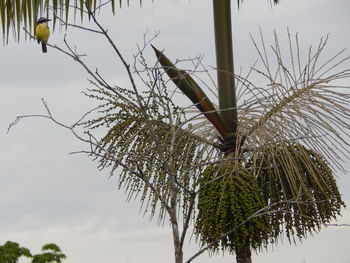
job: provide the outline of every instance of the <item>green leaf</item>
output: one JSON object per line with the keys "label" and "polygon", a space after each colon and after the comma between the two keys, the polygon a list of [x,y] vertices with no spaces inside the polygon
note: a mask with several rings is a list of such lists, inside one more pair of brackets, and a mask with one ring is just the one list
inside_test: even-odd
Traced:
{"label": "green leaf", "polygon": [[26,248],[22,247],[20,247],[18,243],[10,241],[8,241],[2,246],[0,246],[0,262],[3,263],[17,263],[19,258],[23,256],[26,257],[31,257],[30,251]]}

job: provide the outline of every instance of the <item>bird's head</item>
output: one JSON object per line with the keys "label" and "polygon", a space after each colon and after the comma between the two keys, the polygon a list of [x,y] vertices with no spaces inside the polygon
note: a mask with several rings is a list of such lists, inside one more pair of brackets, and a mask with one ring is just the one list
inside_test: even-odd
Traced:
{"label": "bird's head", "polygon": [[38,19],[37,24],[46,23],[49,21],[50,21],[52,20],[44,17],[42,17]]}

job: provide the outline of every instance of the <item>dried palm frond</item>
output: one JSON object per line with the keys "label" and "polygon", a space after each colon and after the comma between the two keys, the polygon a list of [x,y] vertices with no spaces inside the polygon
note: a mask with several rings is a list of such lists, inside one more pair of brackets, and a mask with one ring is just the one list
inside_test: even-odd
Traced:
{"label": "dried palm frond", "polygon": [[275,45],[272,49],[277,62],[277,69],[273,71],[268,57],[265,48],[259,49],[254,41],[264,66],[264,70],[256,69],[254,70],[266,79],[267,85],[263,87],[256,86],[250,82],[245,85],[245,89],[241,98],[239,110],[240,131],[245,138],[243,148],[250,152],[258,153],[263,146],[288,141],[299,141],[308,148],[313,150],[326,157],[328,162],[340,169],[342,158],[346,158],[349,154],[347,136],[350,125],[350,96],[347,87],[340,85],[341,81],[350,77],[350,70],[336,71],[343,62],[349,61],[349,57],[341,58],[343,51],[327,59],[322,57],[328,38],[322,39],[314,52],[310,46],[307,56],[306,63],[302,65],[299,41],[297,34],[293,43],[288,31],[288,37],[290,48],[290,59],[289,64],[282,55],[277,36],[275,33]]}

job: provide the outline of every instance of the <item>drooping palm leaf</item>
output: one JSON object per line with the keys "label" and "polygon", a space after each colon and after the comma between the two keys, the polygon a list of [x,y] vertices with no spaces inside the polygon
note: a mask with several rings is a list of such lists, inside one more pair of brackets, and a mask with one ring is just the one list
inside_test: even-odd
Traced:
{"label": "drooping palm leaf", "polygon": [[[32,27],[40,16],[46,16],[53,19],[53,25],[55,26],[57,21],[57,17],[65,21],[67,21],[71,11],[75,16],[80,15],[81,21],[86,14],[88,18],[88,10],[93,12],[106,4],[98,0],[78,0],[80,1],[59,0],[0,0],[0,17],[3,39],[8,39],[11,27],[13,27],[13,32],[19,41],[22,24],[28,31],[32,31]],[[115,11],[115,0],[109,0],[113,14]],[[121,6],[123,1],[119,1]]]}
{"label": "drooping palm leaf", "polygon": [[[0,17],[2,36],[3,34],[3,40],[7,40],[9,36],[11,26],[13,29],[14,36],[19,40],[22,27],[23,25],[28,31],[32,31],[32,25],[34,25],[37,20],[38,16],[46,16],[53,19],[53,24],[56,25],[56,17],[58,17],[62,20],[67,21],[70,14],[73,13],[75,18],[79,15],[82,21],[88,10],[89,11],[94,11],[107,4],[110,5],[112,13],[114,14],[118,3],[120,7],[124,4],[129,5],[129,0],[107,0],[104,2],[100,0],[25,0],[0,0]],[[238,4],[243,1],[238,0]],[[279,2],[274,0],[274,4]],[[140,0],[140,4],[141,6],[142,0]]]}

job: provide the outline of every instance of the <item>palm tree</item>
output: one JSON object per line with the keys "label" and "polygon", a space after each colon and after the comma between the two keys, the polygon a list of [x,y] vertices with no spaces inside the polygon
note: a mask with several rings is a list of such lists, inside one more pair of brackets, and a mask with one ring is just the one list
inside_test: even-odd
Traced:
{"label": "palm tree", "polygon": [[[210,164],[203,170],[198,182],[199,192],[198,205],[199,213],[196,220],[196,231],[202,242],[214,251],[221,249],[236,253],[237,263],[251,263],[251,249],[259,250],[270,242],[276,241],[284,230],[289,239],[305,237],[308,233],[318,229],[337,215],[344,204],[341,199],[330,164],[339,168],[339,153],[335,151],[333,145],[347,152],[347,144],[340,129],[348,129],[350,113],[346,105],[349,96],[341,91],[334,91],[329,82],[350,76],[348,71],[332,74],[328,74],[333,67],[332,59],[324,65],[318,65],[318,59],[327,41],[322,41],[315,53],[311,54],[306,64],[302,68],[299,56],[295,56],[289,71],[277,44],[274,51],[279,63],[276,72],[272,73],[267,56],[260,55],[266,70],[262,75],[267,78],[267,87],[263,89],[234,74],[233,61],[230,0],[213,0],[218,83],[219,106],[218,110],[189,74],[179,69],[160,51],[154,47],[158,60],[169,77],[182,92],[192,101],[208,120],[220,138],[219,150],[223,153],[218,164]],[[108,126],[118,117],[126,121],[114,126],[98,146],[107,149],[108,155],[98,154],[102,157],[100,167],[110,166],[110,155],[117,156],[130,150],[129,146],[125,146],[125,132],[131,133],[137,140],[133,139],[131,145],[138,151],[150,141],[149,135],[143,132],[143,126],[138,126],[143,120],[145,113],[141,110],[139,116],[134,116],[138,109],[123,105],[110,105],[110,100],[106,105],[110,107],[119,107],[128,112],[129,119],[125,120],[125,114],[118,113],[107,120],[101,118],[87,124],[93,128],[104,123]],[[57,16],[64,20],[68,18],[70,1],[10,1],[0,0],[0,17],[5,40],[8,36],[10,25],[14,26],[19,37],[21,21],[28,27],[32,26],[40,9],[54,14],[54,24]],[[161,167],[150,167],[146,160],[141,160],[137,163],[127,160],[128,168],[124,166],[123,179],[130,185],[130,189],[139,189],[140,179],[151,178],[143,174],[130,182],[126,175],[134,170],[150,169],[150,174],[160,173],[156,178],[156,187],[163,187],[166,181]],[[197,148],[192,146],[199,142],[208,142],[181,130],[181,135],[191,139],[186,141],[179,139],[176,143],[179,160],[174,167],[184,172],[190,165],[190,153],[195,152]],[[93,10],[99,7],[97,1],[82,1],[73,1],[83,17],[87,10],[88,17],[94,15]],[[155,126],[151,131],[161,136],[169,145],[170,139],[166,135],[170,127],[156,120],[142,125]],[[182,262],[182,250],[183,238],[177,237],[174,242],[176,249],[176,262]],[[179,197],[165,186],[166,197],[176,202]],[[154,194],[150,199],[154,210],[158,199],[165,200]],[[151,110],[158,119],[162,119],[155,104]],[[172,214],[176,214],[172,206],[162,205]],[[188,178],[180,184],[185,190],[190,181]],[[101,94],[114,99],[114,94],[96,91]],[[163,153],[149,153],[156,160]],[[113,166],[113,171],[122,163],[119,159]],[[148,185],[155,194],[158,190],[152,185]],[[184,153],[183,148],[187,154],[185,160],[179,156]],[[114,13],[115,2],[111,0],[111,5]],[[131,125],[132,129],[125,129],[125,125]],[[149,190],[146,186],[143,199]],[[238,92],[236,83],[240,84],[241,88]],[[298,50],[300,45],[296,40],[295,44]],[[256,211],[263,212],[256,217]],[[47,8],[50,2],[51,9]]]}
{"label": "palm tree", "polygon": [[[344,138],[349,127],[348,117],[350,112],[346,105],[350,95],[340,92],[341,87],[331,85],[328,81],[350,77],[349,70],[327,75],[337,62],[331,59],[325,64],[318,65],[318,61],[328,39],[321,41],[318,49],[312,53],[310,48],[310,58],[304,66],[300,58],[298,38],[293,42],[289,34],[290,54],[297,50],[297,54],[292,55],[290,66],[284,59],[276,35],[275,40],[276,45],[273,49],[278,65],[275,73],[271,67],[271,62],[265,50],[257,50],[266,69],[256,71],[268,80],[266,87],[255,86],[246,79],[236,76],[240,84],[238,91],[240,98],[236,107],[238,115],[236,132],[232,135],[232,130],[228,129],[224,121],[217,122],[220,117],[214,115],[210,102],[190,76],[177,69],[163,53],[155,50],[160,62],[171,79],[195,104],[221,136],[221,150],[225,156],[219,164],[208,166],[203,172],[199,182],[201,190],[198,199],[199,213],[196,220],[196,230],[204,244],[209,244],[214,252],[221,248],[235,253],[238,263],[251,263],[251,248],[258,251],[271,242],[277,242],[283,232],[291,242],[307,236],[309,232],[317,231],[340,213],[343,203],[330,165],[341,167],[335,148],[342,149],[344,158],[346,158],[348,144]],[[263,212],[263,216],[255,219],[256,211]],[[190,83],[189,88],[190,93],[183,87]]]}

